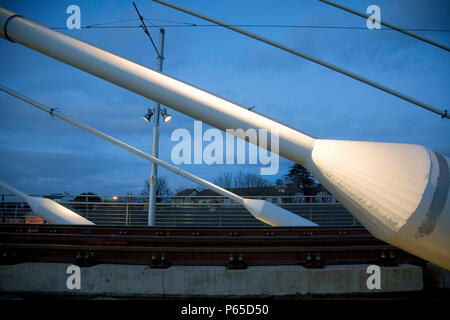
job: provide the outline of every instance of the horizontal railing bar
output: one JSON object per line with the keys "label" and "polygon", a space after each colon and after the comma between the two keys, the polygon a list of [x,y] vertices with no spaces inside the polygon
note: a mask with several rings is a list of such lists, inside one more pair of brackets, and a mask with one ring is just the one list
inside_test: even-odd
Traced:
{"label": "horizontal railing bar", "polygon": [[[157,210],[156,222],[157,226],[177,227],[183,226],[196,227],[240,227],[244,226],[253,227],[267,226],[267,225],[257,220],[244,208],[238,204],[225,202],[220,202],[224,197],[193,196],[186,201],[187,197],[171,196],[158,197]],[[77,201],[62,199],[57,202],[76,212],[100,226],[112,225],[123,226],[146,226],[148,218],[147,213],[148,203],[136,199],[148,199],[148,196],[123,196],[117,195],[118,200],[106,199],[104,195],[86,196],[87,201]],[[248,198],[265,199],[272,199],[274,203],[302,217],[324,226],[349,226],[360,225],[340,203],[322,201],[333,198],[320,196],[279,196],[252,196]],[[21,201],[8,201],[2,197],[0,203],[0,223],[18,223],[33,222],[33,213],[27,204]],[[101,197],[102,201],[90,201],[94,197]],[[66,195],[62,198],[76,197],[76,195]],[[183,199],[183,202],[176,202],[176,198]],[[206,198],[205,202],[198,201]]]}

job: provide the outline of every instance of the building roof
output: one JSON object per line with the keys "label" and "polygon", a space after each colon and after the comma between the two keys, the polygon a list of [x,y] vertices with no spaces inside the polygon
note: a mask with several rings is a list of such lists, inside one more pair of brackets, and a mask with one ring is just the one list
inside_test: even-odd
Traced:
{"label": "building roof", "polygon": [[185,189],[180,191],[175,194],[175,196],[188,196],[192,194],[193,192],[197,192],[197,190],[193,188],[188,188],[190,189]]}
{"label": "building roof", "polygon": [[[296,191],[295,189],[288,186],[283,186],[286,188],[282,188],[279,186],[267,186],[263,187],[255,187],[249,188],[251,187],[234,188],[226,189],[240,196],[282,196],[295,195]],[[196,196],[207,197],[217,197],[222,196],[215,192],[208,189],[204,189],[199,192]],[[286,190],[285,192],[279,192],[280,188]]]}
{"label": "building roof", "polygon": [[[226,189],[240,196],[261,196],[265,197],[284,196],[293,196],[297,194],[297,189],[292,183],[287,185],[268,186],[262,187],[250,187],[232,188]],[[221,197],[221,195],[209,189],[205,189],[198,191],[194,188],[190,188],[179,191],[175,196],[190,196],[194,192],[196,192],[195,196],[209,198],[214,198]],[[312,191],[314,195],[321,191],[327,191],[323,186],[319,184]],[[280,192],[280,189],[286,190],[284,192]]]}

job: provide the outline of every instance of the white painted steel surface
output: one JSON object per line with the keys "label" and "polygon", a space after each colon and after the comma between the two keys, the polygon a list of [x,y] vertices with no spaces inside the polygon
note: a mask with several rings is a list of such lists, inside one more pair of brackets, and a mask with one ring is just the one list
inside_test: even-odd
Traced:
{"label": "white painted steel surface", "polygon": [[264,200],[248,199],[244,199],[244,207],[257,219],[265,223],[272,225],[275,220],[277,226],[302,226],[309,227],[318,226],[318,225],[310,221],[292,213],[291,212],[273,204],[273,203]]}
{"label": "white painted steel surface", "polygon": [[0,182],[0,188],[4,189],[12,193],[27,202],[35,214],[42,218],[51,224],[88,225],[95,225],[93,223],[74,212],[59,204],[49,199],[29,196],[24,193],[1,181]]}

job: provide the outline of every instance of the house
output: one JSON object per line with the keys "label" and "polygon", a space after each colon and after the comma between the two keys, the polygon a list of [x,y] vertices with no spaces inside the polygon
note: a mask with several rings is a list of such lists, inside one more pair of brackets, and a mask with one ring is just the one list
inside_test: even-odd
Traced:
{"label": "house", "polygon": [[[295,188],[289,186],[280,185],[276,186],[252,187],[233,188],[227,189],[231,192],[243,197],[248,197],[256,199],[265,200],[280,204],[283,203],[291,202],[292,198],[296,192]],[[207,189],[201,190],[193,200],[195,203],[212,204],[232,204],[235,202],[230,199],[222,196],[213,191]]]}
{"label": "house", "polygon": [[204,190],[199,191],[196,196],[193,200],[194,203],[206,204],[207,203],[228,203],[223,201],[227,199],[225,198],[219,194],[213,191],[208,189],[204,189]]}
{"label": "house", "polygon": [[[240,196],[245,197],[269,201],[276,204],[295,203],[309,203],[313,202],[324,203],[335,203],[336,201],[332,195],[320,184],[318,185],[311,191],[313,195],[307,197],[291,183],[287,185],[282,185],[258,187],[251,187],[231,188],[227,190]],[[179,192],[172,198],[175,203],[215,204],[226,205],[234,204],[234,201],[219,194],[209,189],[205,189],[198,191],[195,189],[184,189]]]}
{"label": "house", "polygon": [[47,198],[54,201],[58,203],[62,202],[66,202],[69,201],[68,197],[72,198],[72,197],[68,192],[64,192],[62,193],[54,193],[47,195],[43,195],[43,198]]}
{"label": "house", "polygon": [[185,189],[180,191],[176,193],[174,197],[172,198],[174,203],[191,203],[193,202],[192,197],[197,196],[199,192],[196,189],[192,188],[188,188],[190,189]]}

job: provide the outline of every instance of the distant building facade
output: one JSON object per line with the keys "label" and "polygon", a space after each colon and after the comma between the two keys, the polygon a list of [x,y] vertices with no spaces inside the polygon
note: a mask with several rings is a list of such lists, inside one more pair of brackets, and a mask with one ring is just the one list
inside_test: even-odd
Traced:
{"label": "distant building facade", "polygon": [[196,189],[192,188],[188,188],[190,189],[185,189],[178,192],[175,195],[172,199],[173,202],[176,203],[193,203],[193,197],[197,196],[199,192]]}
{"label": "distant building facade", "polygon": [[[254,199],[266,200],[276,204],[297,203],[336,203],[335,198],[320,184],[315,187],[313,196],[306,196],[292,184],[288,185],[281,185],[260,187],[244,188],[230,188],[229,191],[243,197],[250,197]],[[208,189],[204,189],[199,191],[195,189],[190,188],[179,191],[171,200],[175,203],[185,203],[208,204],[221,204],[225,205],[235,203],[230,199],[222,196],[215,192]]]}

